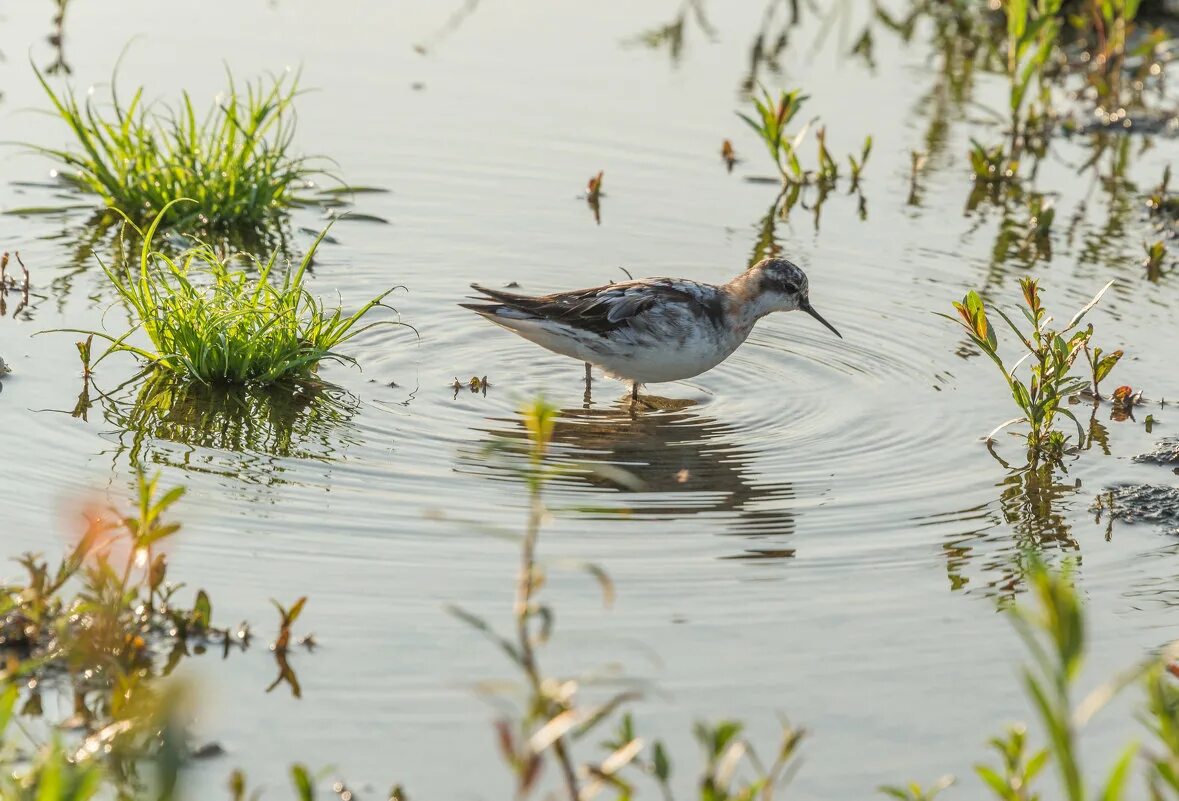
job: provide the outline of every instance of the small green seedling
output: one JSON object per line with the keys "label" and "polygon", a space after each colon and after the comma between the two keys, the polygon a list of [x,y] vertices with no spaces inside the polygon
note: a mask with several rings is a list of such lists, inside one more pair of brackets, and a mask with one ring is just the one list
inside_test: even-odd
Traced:
{"label": "small green seedling", "polygon": [[[766,147],[784,183],[790,186],[815,182],[829,186],[839,178],[839,167],[826,145],[826,128],[821,128],[817,133],[819,164],[817,170],[805,170],[799,158],[799,149],[811,124],[805,124],[792,136],[788,135],[787,128],[808,98],[800,90],[780,91],[776,100],[764,86],[760,87],[761,96],[753,95],[752,99],[756,116],[738,112],[738,116],[755,131]],[[857,185],[871,149],[872,141],[870,135],[865,140],[859,159],[853,155],[849,156],[853,186]]]}
{"label": "small green seedling", "polygon": [[1148,277],[1152,280],[1156,280],[1162,275],[1162,266],[1167,254],[1167,249],[1164,241],[1160,240],[1153,243],[1144,243],[1144,249],[1146,256],[1144,263]]}
{"label": "small green seedling", "polygon": [[84,340],[75,342],[75,345],[78,350],[83,369],[83,377],[88,379],[92,376],[91,363],[93,333]]}
{"label": "small green seedling", "polygon": [[878,789],[883,794],[901,801],[932,801],[944,790],[953,785],[955,780],[952,776],[943,776],[927,789],[915,782],[911,782],[906,785],[894,785],[882,786]]}
{"label": "small green seedling", "polygon": [[292,636],[291,628],[301,614],[307,601],[307,596],[302,596],[293,603],[289,609],[285,607],[276,600],[271,598],[272,603],[280,614],[280,628],[278,638],[271,646],[271,650],[277,653],[286,653],[289,649]]}

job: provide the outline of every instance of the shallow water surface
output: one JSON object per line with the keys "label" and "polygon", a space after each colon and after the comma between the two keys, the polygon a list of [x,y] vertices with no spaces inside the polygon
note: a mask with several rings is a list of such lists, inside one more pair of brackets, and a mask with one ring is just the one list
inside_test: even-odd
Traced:
{"label": "shallow water surface", "polygon": [[[164,99],[186,87],[204,103],[221,88],[224,61],[239,75],[302,65],[299,141],[306,152],[329,155],[347,180],[392,191],[358,196],[356,209],[392,222],[341,221],[317,258],[311,289],[353,308],[392,285],[400,317],[418,329],[377,328],[347,345],[363,370],[329,364],[321,375],[337,387],[289,400],[135,383],[130,360],[103,363],[85,399],[72,334],[34,334],[51,328],[120,328],[126,319],[90,253],[86,212],[0,217],[0,244],[21,252],[33,275],[30,305],[0,318],[0,355],[14,368],[0,392],[0,442],[6,484],[0,552],[56,551],[70,533],[70,510],[95,489],[126,496],[138,464],[188,488],[172,570],[210,594],[222,624],[247,617],[263,633],[274,623],[268,598],[311,597],[301,625],[316,632],[320,649],[294,658],[303,698],[269,686],[274,667],[262,648],[223,665],[207,656],[192,667],[208,698],[200,729],[230,753],[197,768],[202,780],[219,784],[232,763],[273,787],[292,759],[334,768],[357,786],[403,783],[414,797],[499,798],[508,786],[474,682],[508,675],[500,654],[443,611],[452,602],[507,623],[517,554],[484,528],[520,529],[527,505],[517,448],[489,455],[488,444],[523,440],[519,402],[541,392],[561,409],[553,459],[572,468],[548,489],[556,515],[542,537],[544,554],[600,562],[618,585],[618,604],[603,611],[598,585],[578,573],[560,574],[546,590],[557,611],[554,668],[616,663],[658,688],[639,708],[645,730],[668,739],[688,773],[692,718],[744,717],[756,736],[773,737],[778,711],[810,729],[798,798],[863,798],[881,783],[969,773],[991,732],[1026,713],[1014,667],[1020,651],[995,602],[1019,591],[1023,548],[1076,557],[1091,613],[1093,678],[1107,675],[1174,636],[1175,541],[1149,526],[1108,525],[1089,511],[1096,491],[1118,481],[1174,482],[1167,472],[1130,462],[1178,418],[1170,407],[1152,409],[1159,429],[1096,412],[1109,437],[1052,479],[1005,472],[978,439],[1010,414],[1005,387],[938,312],[973,286],[999,304],[1014,304],[1020,275],[1040,275],[1050,308],[1069,314],[1111,278],[1118,282],[1092,318],[1102,347],[1128,350],[1113,378],[1158,399],[1179,397],[1176,279],[1149,281],[1140,266],[1141,241],[1155,237],[1140,198],[1175,155],[1175,140],[1132,137],[1125,176],[1111,176],[1113,153],[1086,170],[1095,139],[1058,138],[1037,179],[1058,204],[1050,258],[1012,246],[1002,212],[986,204],[972,211],[966,152],[970,136],[998,137],[978,107],[1005,102],[1003,78],[977,74],[972,103],[954,99],[921,35],[906,45],[877,28],[872,64],[846,55],[866,20],[848,3],[801,19],[775,63],[754,67],[768,86],[805,87],[839,154],[875,139],[859,197],[842,190],[776,215],[777,187],[744,179],[765,175],[762,151],[738,119],[763,3],[706,4],[708,27],[687,12],[679,41],[643,39],[697,4],[490,2],[466,4],[361,2],[344,11],[322,3],[213,0],[181,11],[133,0],[115,14],[99,3],[70,5],[63,54],[78,88],[103,83],[130,36],[120,78]],[[815,305],[845,336],[841,341],[804,314],[771,316],[723,366],[689,381],[648,387],[660,408],[630,413],[622,385],[598,376],[586,401],[580,365],[542,351],[457,307],[472,280],[532,292],[599,284],[631,273],[723,282],[771,251],[806,268]],[[48,64],[49,4],[22,3],[1,20],[0,113],[13,137],[52,146],[66,142],[62,125],[25,109],[46,107],[20,46],[33,41],[33,61]],[[3,208],[78,203],[45,179],[51,162],[8,154],[0,196]],[[1095,749],[1119,741],[1135,726],[1123,709],[1087,732]],[[597,170],[606,171],[599,223],[578,192]],[[308,210],[294,216],[295,247],[306,247],[324,220]],[[930,152],[916,189],[908,178],[912,149]],[[742,158],[730,175],[718,155],[726,137]],[[450,386],[473,375],[490,379],[485,394]],[[587,468],[624,467],[641,486]]]}

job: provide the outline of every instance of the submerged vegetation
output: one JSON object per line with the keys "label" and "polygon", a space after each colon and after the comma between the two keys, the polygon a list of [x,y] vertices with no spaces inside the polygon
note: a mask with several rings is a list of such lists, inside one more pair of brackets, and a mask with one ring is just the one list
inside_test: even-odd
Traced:
{"label": "submerged vegetation", "polygon": [[[324,174],[311,159],[294,154],[295,115],[294,101],[298,93],[298,74],[240,84],[229,73],[227,89],[209,111],[199,112],[186,91],[177,106],[158,110],[144,100],[144,88],[136,89],[125,106],[119,95],[116,75],[111,84],[109,111],[99,108],[88,95],[83,102],[71,88],[56,91],[38,70],[37,75],[55,110],[76,137],[76,149],[56,149],[33,145],[34,149],[63,163],[69,170],[64,176],[81,189],[99,196],[108,208],[120,210],[141,225],[162,218],[166,227],[209,232],[262,232],[298,202],[297,194],[313,177]],[[175,198],[192,198],[194,205],[176,206]]]}
{"label": "submerged vegetation", "polygon": [[[312,257],[328,231],[321,232],[296,268],[286,270],[279,281],[275,278],[277,251],[255,269],[237,268],[202,242],[173,257],[153,248],[153,238],[167,210],[180,201],[167,204],[145,232],[136,229],[143,242],[137,271],[125,275],[105,265],[103,270],[137,321],[132,329],[117,337],[101,332],[88,332],[112,343],[95,364],[110,353],[122,351],[140,356],[152,367],[208,384],[264,384],[310,378],[323,360],[353,361],[335,349],[372,326],[402,324],[397,321],[385,320],[359,325],[366,314],[383,304],[392,288],[347,316],[312,296],[304,282]],[[141,328],[151,342],[152,350],[130,344],[131,336]]]}

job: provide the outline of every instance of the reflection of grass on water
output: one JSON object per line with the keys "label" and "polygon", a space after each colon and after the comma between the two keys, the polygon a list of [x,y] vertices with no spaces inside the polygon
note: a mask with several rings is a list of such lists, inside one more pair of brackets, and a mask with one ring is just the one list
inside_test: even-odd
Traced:
{"label": "reflection of grass on water", "polygon": [[[321,383],[302,383],[294,387],[246,386],[211,386],[177,379],[158,371],[148,373],[129,402],[102,396],[102,407],[105,418],[131,440],[123,445],[133,466],[142,466],[146,461],[165,462],[170,461],[154,443],[161,440],[185,446],[244,454],[260,454],[281,458],[331,460],[344,441],[340,430],[348,428],[360,401],[342,389]],[[179,465],[192,470],[191,458],[185,455]]]}
{"label": "reflection of grass on water", "polygon": [[[1009,601],[1023,590],[1032,564],[1054,552],[1067,553],[1079,552],[1080,548],[1064,513],[1067,500],[1077,495],[1079,487],[1059,476],[1052,465],[1041,464],[1010,470],[999,485],[998,512],[993,511],[992,504],[977,510],[967,510],[956,516],[972,517],[979,513],[990,521],[985,528],[965,534],[956,534],[942,546],[951,589],[971,591],[971,580],[966,571],[972,566],[983,573],[984,581],[979,592]],[[1009,528],[1010,536],[1004,531],[997,535],[994,528],[1001,523]]]}

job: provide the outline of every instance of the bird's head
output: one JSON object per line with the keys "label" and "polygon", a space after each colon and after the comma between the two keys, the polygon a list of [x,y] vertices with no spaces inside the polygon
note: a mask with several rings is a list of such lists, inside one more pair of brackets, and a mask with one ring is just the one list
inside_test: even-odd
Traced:
{"label": "bird's head", "polygon": [[842,339],[841,334],[812,307],[809,298],[809,286],[806,274],[797,266],[788,260],[779,258],[765,258],[750,269],[752,276],[757,282],[757,287],[761,302],[768,311],[790,311],[801,310],[813,317]]}

